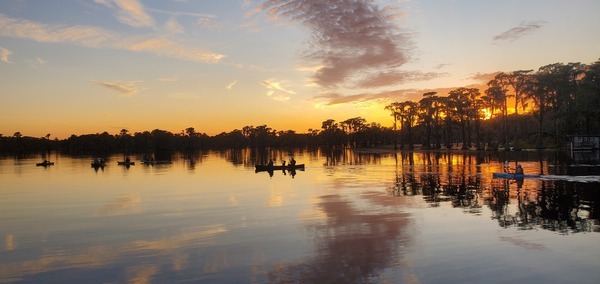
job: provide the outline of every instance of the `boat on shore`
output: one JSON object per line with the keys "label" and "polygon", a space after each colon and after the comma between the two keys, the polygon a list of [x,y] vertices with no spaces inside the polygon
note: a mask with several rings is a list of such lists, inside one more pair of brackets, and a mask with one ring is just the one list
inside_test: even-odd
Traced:
{"label": "boat on shore", "polygon": [[256,172],[263,171],[285,170],[304,170],[305,166],[304,164],[288,165],[282,166],[284,165],[263,165],[255,164],[255,166]]}
{"label": "boat on shore", "polygon": [[46,161],[46,160],[40,163],[36,163],[36,166],[42,166],[44,167],[54,165],[54,162]]}

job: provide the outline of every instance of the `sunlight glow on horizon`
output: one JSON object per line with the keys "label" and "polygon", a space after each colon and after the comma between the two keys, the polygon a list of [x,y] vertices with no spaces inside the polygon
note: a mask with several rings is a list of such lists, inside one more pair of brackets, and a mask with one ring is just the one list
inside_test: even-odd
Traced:
{"label": "sunlight glow on horizon", "polygon": [[384,0],[372,1],[351,0],[323,6],[321,0],[305,0],[302,5],[285,5],[296,1],[216,1],[212,2],[133,0],[128,2],[101,0],[86,2],[67,0],[59,7],[49,2],[30,0],[0,0],[0,82],[4,91],[0,92],[2,120],[0,134],[11,137],[17,131],[26,136],[42,137],[49,133],[58,138],[106,132],[114,135],[124,128],[132,133],[160,129],[175,133],[192,126],[197,132],[215,135],[248,126],[266,125],[277,130],[292,130],[301,133],[320,128],[323,121],[333,119],[340,122],[357,116],[389,128],[394,121],[384,106],[394,101],[419,100],[425,92],[438,91],[438,96],[446,96],[449,90],[466,86],[484,89],[490,74],[536,68],[557,62],[592,63],[600,58],[600,38],[592,36],[600,27],[594,12],[600,10],[600,2],[580,2],[532,0],[526,3],[487,1],[466,2],[456,1],[429,2]]}

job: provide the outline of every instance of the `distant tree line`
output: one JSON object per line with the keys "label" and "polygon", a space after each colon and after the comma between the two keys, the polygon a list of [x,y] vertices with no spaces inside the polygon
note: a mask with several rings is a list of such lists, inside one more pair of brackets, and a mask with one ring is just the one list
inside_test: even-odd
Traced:
{"label": "distant tree line", "polygon": [[[297,133],[292,130],[278,131],[265,125],[257,126],[248,126],[228,132],[224,132],[214,136],[196,132],[194,128],[190,127],[179,133],[175,133],[158,129],[152,131],[136,132],[132,134],[126,129],[122,129],[118,134],[112,135],[107,132],[81,135],[72,135],[66,139],[49,139],[50,135],[39,138],[22,136],[20,132],[8,137],[0,135],[0,152],[11,153],[60,151],[73,154],[92,154],[103,155],[111,153],[149,153],[165,151],[191,151],[205,149],[258,147],[308,147],[324,145],[342,145],[352,141],[353,145],[378,146],[391,143],[394,134],[392,130],[376,124],[362,125],[359,131],[348,133],[338,127],[337,123],[332,120],[323,122],[323,131],[311,130],[307,133]],[[365,121],[361,117],[360,121]]]}
{"label": "distant tree line", "polygon": [[[50,139],[50,134],[39,138],[23,136],[19,131],[10,136],[0,135],[0,152],[9,153],[51,151],[61,151],[75,154],[84,153],[104,154],[117,152],[130,153],[166,151],[188,151],[217,148],[268,147],[375,147],[390,145],[402,149],[413,149],[417,143],[424,149],[437,149],[459,147],[463,149],[536,148],[562,147],[571,135],[600,135],[600,64],[600,60],[591,64],[571,63],[566,64],[556,63],[540,67],[537,71],[521,70],[498,74],[488,82],[483,94],[476,88],[461,87],[450,91],[446,97],[433,92],[424,93],[419,101],[392,102],[385,107],[393,119],[393,127],[384,127],[374,122],[368,123],[363,117],[355,117],[338,122],[330,118],[322,122],[320,129],[308,129],[308,133],[298,133],[292,130],[278,131],[265,125],[249,126],[212,136],[198,132],[192,126],[178,133],[157,129],[149,131],[130,133],[126,128],[113,135],[106,132],[94,134],[72,135],[66,139]],[[514,98],[514,107],[508,104],[510,98]]]}

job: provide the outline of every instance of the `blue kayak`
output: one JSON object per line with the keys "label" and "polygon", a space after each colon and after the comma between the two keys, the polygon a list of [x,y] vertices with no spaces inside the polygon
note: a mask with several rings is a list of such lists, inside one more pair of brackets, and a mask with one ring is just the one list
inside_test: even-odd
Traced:
{"label": "blue kayak", "polygon": [[520,174],[512,173],[498,172],[494,172],[493,174],[493,178],[499,178],[514,179],[533,178],[538,178],[542,177],[540,175],[528,174]]}

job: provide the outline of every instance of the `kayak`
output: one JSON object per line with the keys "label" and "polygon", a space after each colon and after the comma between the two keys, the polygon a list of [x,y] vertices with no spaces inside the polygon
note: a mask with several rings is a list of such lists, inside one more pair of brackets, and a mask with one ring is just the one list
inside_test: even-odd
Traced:
{"label": "kayak", "polygon": [[37,163],[36,162],[36,166],[45,166],[43,167],[47,166],[54,165],[54,162],[44,161],[45,162]]}
{"label": "kayak", "polygon": [[297,164],[293,166],[289,165],[284,166],[282,165],[271,165],[273,166],[266,165],[262,165],[256,164],[255,167],[256,171],[264,171],[283,170],[293,170],[298,169],[302,170],[306,167],[305,166],[304,164]]}
{"label": "kayak", "polygon": [[498,172],[494,172],[493,174],[493,178],[497,178],[514,179],[534,178],[538,178],[542,177],[540,175],[530,174],[522,174],[512,173]]}
{"label": "kayak", "polygon": [[135,162],[120,161],[116,162],[119,164],[117,165],[124,165],[126,166],[135,165]]}

